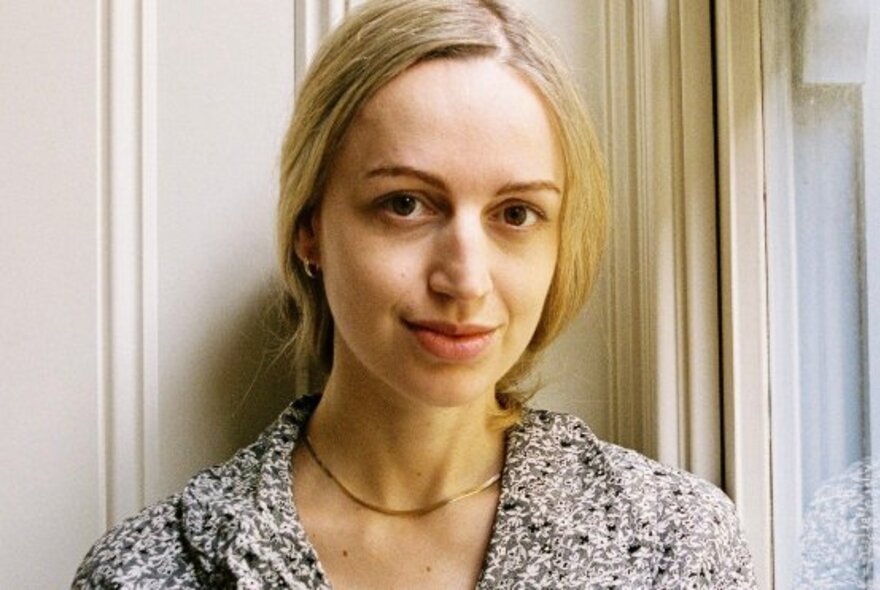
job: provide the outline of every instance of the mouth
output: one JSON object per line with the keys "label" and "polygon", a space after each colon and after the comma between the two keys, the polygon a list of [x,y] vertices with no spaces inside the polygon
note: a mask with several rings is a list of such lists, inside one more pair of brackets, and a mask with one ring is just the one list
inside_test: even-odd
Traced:
{"label": "mouth", "polygon": [[470,324],[453,324],[444,322],[426,321],[411,322],[404,320],[404,324],[408,328],[422,348],[431,355],[441,360],[455,362],[469,361],[476,359],[484,353],[494,341],[497,328],[493,326]]}

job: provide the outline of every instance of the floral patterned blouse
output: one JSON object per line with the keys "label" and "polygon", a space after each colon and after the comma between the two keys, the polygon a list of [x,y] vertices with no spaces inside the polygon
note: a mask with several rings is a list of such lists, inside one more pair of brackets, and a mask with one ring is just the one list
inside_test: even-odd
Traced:
{"label": "floral patterned blouse", "polygon": [[[683,471],[664,466],[631,451],[598,440],[578,417],[539,410],[526,410],[522,421],[509,431],[506,460],[494,527],[477,588],[481,589],[666,588],[756,588],[751,562],[732,503],[719,489]],[[301,524],[291,496],[290,454],[318,399],[314,396],[295,401],[259,439],[226,462],[198,473],[180,493],[146,509],[112,529],[91,548],[76,573],[73,588],[269,588],[330,589],[330,582]]]}

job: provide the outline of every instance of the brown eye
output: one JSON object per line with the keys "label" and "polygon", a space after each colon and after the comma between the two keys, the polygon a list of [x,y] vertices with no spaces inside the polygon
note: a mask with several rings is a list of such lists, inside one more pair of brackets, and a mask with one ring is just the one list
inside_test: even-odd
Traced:
{"label": "brown eye", "polygon": [[509,224],[515,226],[521,226],[526,224],[528,220],[528,216],[530,212],[527,207],[520,205],[516,205],[505,208],[503,215],[504,217],[504,221]]}
{"label": "brown eye", "polygon": [[396,195],[390,198],[388,204],[391,210],[397,215],[406,217],[412,214],[416,209],[418,205],[418,202],[416,198],[410,195]]}

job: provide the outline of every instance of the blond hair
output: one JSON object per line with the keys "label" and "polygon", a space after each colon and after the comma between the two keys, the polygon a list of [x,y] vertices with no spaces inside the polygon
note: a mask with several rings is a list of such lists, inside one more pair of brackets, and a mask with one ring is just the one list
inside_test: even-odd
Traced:
{"label": "blond hair", "polygon": [[537,328],[523,355],[496,385],[496,397],[508,421],[516,421],[524,402],[535,392],[522,385],[540,354],[582,307],[593,285],[606,236],[607,192],[603,162],[587,111],[555,46],[530,21],[500,0],[370,0],[360,7],[324,40],[299,90],[293,118],[285,138],[281,156],[278,244],[283,286],[283,312],[293,328],[290,342],[297,360],[313,363],[326,375],[332,367],[333,343],[333,321],[321,281],[307,276],[295,250],[298,230],[308,226],[313,213],[318,209],[333,159],[356,115],[380,88],[415,64],[436,59],[492,58],[514,69],[534,86],[549,108],[563,151],[565,175],[557,265]]}

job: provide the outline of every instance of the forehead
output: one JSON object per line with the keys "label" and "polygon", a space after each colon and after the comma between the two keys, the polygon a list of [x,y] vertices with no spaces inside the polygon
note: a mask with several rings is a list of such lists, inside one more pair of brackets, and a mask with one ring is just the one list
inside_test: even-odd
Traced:
{"label": "forehead", "polygon": [[387,160],[432,169],[455,169],[480,164],[482,174],[512,175],[551,178],[561,183],[563,175],[560,148],[550,113],[541,96],[524,77],[510,67],[487,58],[459,60],[433,60],[412,67],[386,85],[365,105],[351,126],[342,153],[363,163]]}

